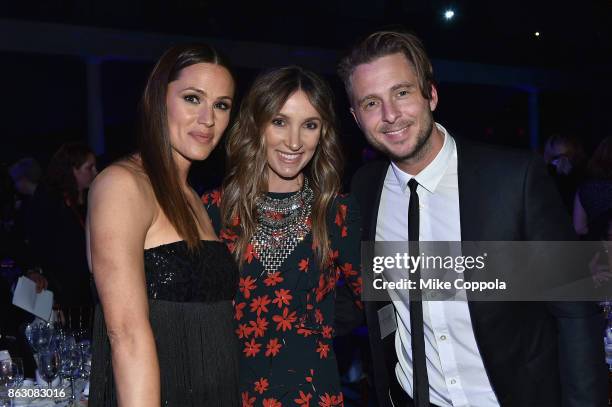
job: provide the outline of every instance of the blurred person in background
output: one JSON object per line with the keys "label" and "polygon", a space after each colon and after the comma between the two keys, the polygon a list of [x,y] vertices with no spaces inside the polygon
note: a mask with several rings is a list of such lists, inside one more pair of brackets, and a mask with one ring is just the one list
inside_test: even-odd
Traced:
{"label": "blurred person in background", "polygon": [[34,316],[12,304],[13,290],[18,278],[23,275],[34,281],[37,285],[37,291],[39,292],[47,287],[47,280],[37,272],[28,268],[23,262],[22,243],[16,233],[18,212],[22,209],[19,204],[19,195],[14,184],[15,165],[9,169],[3,165],[0,169],[0,222],[2,226],[0,230],[0,350],[8,350],[12,357],[22,357],[24,364],[25,373],[27,377],[33,377],[35,368],[32,353],[25,338],[23,329],[24,325],[32,321]]}
{"label": "blurred person in background", "polygon": [[90,330],[93,303],[88,266],[86,256],[85,233],[86,199],[87,190],[97,173],[96,158],[92,150],[83,143],[74,142],[63,144],[52,157],[46,173],[41,183],[37,188],[25,215],[26,237],[30,244],[33,264],[40,268],[49,281],[49,289],[53,291],[55,304],[62,309],[66,324],[69,328]]}
{"label": "blurred person in background", "polygon": [[42,170],[40,164],[33,157],[25,157],[14,163],[9,169],[9,173],[13,182],[15,193],[13,217],[13,224],[10,233],[10,240],[8,243],[12,257],[23,267],[30,269],[36,266],[29,263],[32,258],[28,241],[26,237],[25,224],[27,214],[33,197],[42,175]]}
{"label": "blurred person in background", "polygon": [[612,219],[612,137],[608,137],[600,142],[587,166],[587,179],[578,189],[575,195],[573,220],[575,229],[577,234],[588,237],[592,240],[607,239],[608,235],[608,224]]}
{"label": "blurred person in background", "polygon": [[563,200],[565,206],[571,214],[574,197],[577,188],[584,178],[584,169],[585,155],[583,146],[577,137],[556,134],[548,138],[545,144],[544,151],[544,159],[550,174],[553,178]]}
{"label": "blurred person in background", "polygon": [[18,193],[23,196],[31,197],[33,196],[42,175],[42,171],[39,163],[33,157],[27,157],[19,160],[10,167],[9,171]]}
{"label": "blurred person in background", "polygon": [[[574,200],[573,222],[576,233],[587,240],[597,240],[606,241],[603,252],[599,253],[594,261],[600,267],[592,268],[594,281],[599,284],[612,278],[611,268],[612,264],[612,248],[610,244],[612,240],[612,137],[608,137],[601,141],[588,163],[587,170],[587,180],[579,186]],[[608,260],[603,258],[602,253],[607,253]]]}

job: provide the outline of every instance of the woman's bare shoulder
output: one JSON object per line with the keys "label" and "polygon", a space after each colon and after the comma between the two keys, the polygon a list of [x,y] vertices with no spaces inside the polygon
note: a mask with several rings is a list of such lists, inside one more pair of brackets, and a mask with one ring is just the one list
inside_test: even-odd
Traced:
{"label": "woman's bare shoulder", "polygon": [[116,162],[110,165],[101,172],[95,179],[90,188],[90,198],[116,196],[121,199],[136,199],[140,201],[150,201],[153,193],[149,179],[138,160],[130,157]]}

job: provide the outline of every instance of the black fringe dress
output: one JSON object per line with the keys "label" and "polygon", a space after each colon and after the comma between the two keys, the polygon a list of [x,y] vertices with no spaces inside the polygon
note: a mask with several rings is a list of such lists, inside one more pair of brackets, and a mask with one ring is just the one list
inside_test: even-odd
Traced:
{"label": "black fringe dress", "polygon": [[[160,368],[162,406],[174,407],[205,406],[239,406],[238,373],[239,348],[234,332],[232,300],[238,288],[238,272],[234,261],[223,243],[214,241],[202,241],[198,251],[190,252],[184,240],[145,250],[145,271],[150,310],[150,321],[155,338]],[[112,369],[110,348],[101,307],[97,305],[94,325],[92,366],[89,403],[89,407],[113,407],[117,405]]]}

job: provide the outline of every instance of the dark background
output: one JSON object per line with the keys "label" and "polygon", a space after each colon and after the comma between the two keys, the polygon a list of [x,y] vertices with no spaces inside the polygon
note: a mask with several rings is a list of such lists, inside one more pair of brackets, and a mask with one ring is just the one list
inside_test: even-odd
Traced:
{"label": "dark background", "polygon": [[[319,71],[334,88],[342,138],[347,151],[347,175],[360,165],[364,141],[348,112],[348,104],[341,83],[333,73],[334,59],[359,37],[380,28],[405,28],[422,38],[434,63],[434,71],[444,73],[439,81],[439,105],[434,117],[452,133],[497,144],[536,149],[553,133],[579,136],[589,152],[604,137],[612,134],[605,123],[612,105],[609,100],[612,81],[612,0],[576,2],[529,1],[498,2],[492,1],[360,0],[262,1],[160,0],[35,0],[0,4],[0,53],[2,106],[0,162],[8,164],[25,155],[34,155],[44,166],[53,152],[63,141],[88,140],[91,119],[88,107],[87,63],[97,65],[101,119],[97,126],[104,135],[104,148],[98,150],[101,167],[133,149],[138,99],[152,64],[166,44],[188,40],[209,41],[232,56],[239,52],[235,44],[248,44],[249,54],[236,63],[239,97],[261,69],[297,62]],[[196,182],[206,188],[219,182],[223,173],[223,152],[221,147],[205,162],[195,166]],[[157,45],[143,51],[130,43],[147,44],[150,36]],[[442,15],[450,7],[456,12],[454,20],[446,21]],[[513,79],[515,70],[522,72],[515,77],[539,77],[548,81]],[[477,66],[476,70],[462,70],[467,66]],[[58,30],[70,35],[53,35]]]}

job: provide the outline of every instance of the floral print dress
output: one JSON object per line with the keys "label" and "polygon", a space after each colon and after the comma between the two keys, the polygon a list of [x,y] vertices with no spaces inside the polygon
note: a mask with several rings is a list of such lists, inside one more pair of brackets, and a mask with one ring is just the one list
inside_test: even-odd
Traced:
{"label": "floral print dress", "polygon": [[[318,267],[311,232],[299,243],[277,271],[267,274],[258,259],[258,255],[249,244],[244,255],[244,265],[240,273],[239,288],[234,305],[235,332],[242,347],[240,363],[240,389],[243,407],[320,406],[344,406],[333,345],[336,284],[347,284],[354,292],[356,307],[362,308],[359,298],[361,293],[360,260],[360,221],[355,201],[348,196],[338,196],[328,214],[328,231],[331,242],[329,267],[323,270]],[[202,199],[221,238],[233,252],[239,226],[219,231],[220,220],[219,207],[221,196],[217,190],[203,195]],[[269,193],[272,198],[282,199],[292,193]]]}

